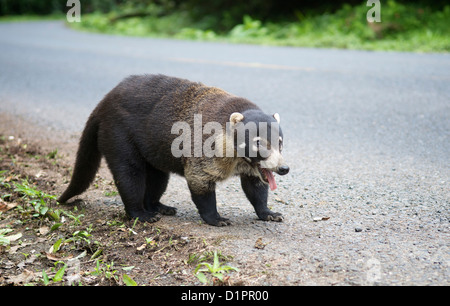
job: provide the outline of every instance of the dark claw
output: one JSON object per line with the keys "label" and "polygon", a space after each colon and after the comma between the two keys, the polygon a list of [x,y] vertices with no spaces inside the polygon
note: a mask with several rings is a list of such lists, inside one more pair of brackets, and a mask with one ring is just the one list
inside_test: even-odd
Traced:
{"label": "dark claw", "polygon": [[138,219],[138,221],[145,222],[153,223],[159,221],[161,218],[161,214],[157,212],[151,212],[143,211],[145,212],[134,213],[130,214],[130,218],[133,219]]}
{"label": "dark claw", "polygon": [[175,215],[177,211],[177,209],[173,207],[167,206],[161,203],[158,203],[156,206],[157,211],[163,215]]}
{"label": "dark claw", "polygon": [[281,213],[267,212],[269,213],[265,213],[259,216],[260,219],[266,221],[270,221],[281,222],[283,221],[283,217]]}

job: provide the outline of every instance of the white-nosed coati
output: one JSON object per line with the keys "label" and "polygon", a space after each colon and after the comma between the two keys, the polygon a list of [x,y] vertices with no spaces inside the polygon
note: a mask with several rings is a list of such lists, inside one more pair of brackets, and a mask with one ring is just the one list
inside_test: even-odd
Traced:
{"label": "white-nosed coati", "polygon": [[[111,171],[128,216],[143,221],[154,222],[160,219],[160,214],[171,215],[176,214],[176,209],[160,203],[160,199],[167,187],[170,173],[176,173],[186,178],[191,195],[200,215],[209,225],[222,226],[230,224],[229,220],[220,216],[217,211],[215,190],[216,182],[221,181],[233,175],[240,175],[242,188],[261,220],[283,221],[281,214],[272,212],[267,206],[268,188],[275,189],[276,185],[272,170],[283,176],[290,170],[281,157],[282,133],[278,125],[279,115],[266,115],[252,102],[228,93],[220,89],[182,79],[159,75],[129,76],[107,94],[91,114],[81,137],[72,178],[67,189],[58,200],[61,204],[86,190],[95,176],[103,155]],[[187,156],[175,157],[171,150],[172,142],[179,136],[172,133],[172,126],[178,122],[184,122],[194,129],[194,115],[202,115],[202,127],[208,122],[218,122],[224,129],[215,139],[222,144],[224,152],[231,147],[232,155],[191,157]],[[237,142],[235,133],[228,133],[239,124],[255,123],[257,127],[257,135],[252,135],[246,132],[241,144]],[[258,130],[262,123],[268,124],[266,136]],[[239,156],[238,147],[244,153]]]}

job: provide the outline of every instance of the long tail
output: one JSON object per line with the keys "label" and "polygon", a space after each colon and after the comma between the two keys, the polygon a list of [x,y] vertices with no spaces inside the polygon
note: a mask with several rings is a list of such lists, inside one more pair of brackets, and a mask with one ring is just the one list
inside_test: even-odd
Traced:
{"label": "long tail", "polygon": [[63,194],[59,198],[57,202],[64,203],[71,198],[84,192],[92,182],[99,167],[101,159],[101,154],[98,148],[98,143],[97,139],[99,123],[96,117],[93,113],[89,118],[87,122],[81,137],[78,150],[74,169],[70,184]]}

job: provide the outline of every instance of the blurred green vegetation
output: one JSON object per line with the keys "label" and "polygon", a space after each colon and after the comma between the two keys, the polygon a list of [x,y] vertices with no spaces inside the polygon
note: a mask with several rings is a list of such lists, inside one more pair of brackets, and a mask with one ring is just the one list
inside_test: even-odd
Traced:
{"label": "blurred green vegetation", "polygon": [[[412,3],[405,0],[381,0],[381,23],[368,23],[366,19],[367,12],[370,8],[365,0],[324,1],[301,0],[294,2],[287,2],[271,0],[262,1],[254,0],[239,1],[221,0],[109,0],[81,0],[82,10],[82,23],[71,23],[72,28],[111,34],[162,37],[257,44],[378,50],[412,51],[419,52],[450,52],[450,5],[445,1],[416,1]],[[67,11],[66,0],[0,0],[0,15],[37,13],[44,14]]]}

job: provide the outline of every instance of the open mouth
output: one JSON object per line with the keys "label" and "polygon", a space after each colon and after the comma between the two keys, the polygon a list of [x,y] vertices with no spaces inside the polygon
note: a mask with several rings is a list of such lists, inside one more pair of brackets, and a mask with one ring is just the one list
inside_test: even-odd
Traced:
{"label": "open mouth", "polygon": [[257,164],[257,168],[260,174],[262,179],[265,183],[269,184],[269,186],[272,191],[276,189],[277,187],[276,181],[272,171],[268,169],[264,168],[261,167],[259,163]]}

